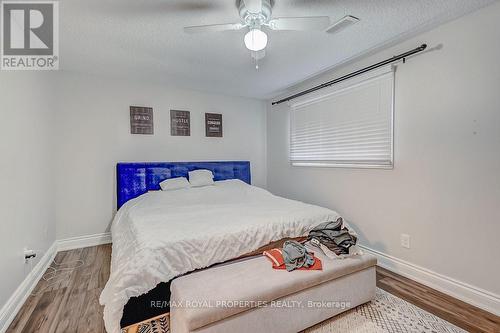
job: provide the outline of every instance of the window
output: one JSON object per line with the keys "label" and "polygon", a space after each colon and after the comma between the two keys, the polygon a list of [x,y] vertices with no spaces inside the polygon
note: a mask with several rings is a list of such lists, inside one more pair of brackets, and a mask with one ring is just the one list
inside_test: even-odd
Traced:
{"label": "window", "polygon": [[392,168],[393,162],[393,117],[394,83],[394,69],[390,65],[361,75],[303,97],[291,105],[290,126],[290,160],[293,165],[302,166],[361,167],[372,168]]}

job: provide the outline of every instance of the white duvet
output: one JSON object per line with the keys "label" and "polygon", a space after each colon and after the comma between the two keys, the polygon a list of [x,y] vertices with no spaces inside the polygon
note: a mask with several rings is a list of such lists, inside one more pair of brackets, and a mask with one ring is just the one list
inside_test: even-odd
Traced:
{"label": "white duvet", "polygon": [[128,202],[116,214],[111,228],[113,244],[110,277],[100,297],[100,302],[104,307],[104,318],[106,330],[110,333],[120,333],[120,323],[124,306],[128,302],[129,298],[143,294],[154,288],[159,282],[166,282],[179,275],[231,259],[255,250],[271,242],[287,237],[305,236],[315,226],[322,222],[335,220],[339,217],[337,213],[331,210],[275,196],[267,191],[244,183],[238,180],[216,182],[214,186],[167,191],[150,192]]}

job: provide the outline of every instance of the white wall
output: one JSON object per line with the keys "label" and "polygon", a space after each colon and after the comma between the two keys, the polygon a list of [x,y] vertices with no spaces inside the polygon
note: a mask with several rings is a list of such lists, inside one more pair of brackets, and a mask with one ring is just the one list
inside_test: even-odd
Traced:
{"label": "white wall", "polygon": [[2,307],[31,270],[31,264],[25,264],[23,251],[25,247],[37,250],[37,257],[32,260],[33,267],[36,264],[55,240],[55,222],[53,197],[54,175],[52,166],[53,154],[53,137],[52,126],[54,111],[53,88],[53,74],[37,72],[7,72],[1,71],[0,76],[0,180],[1,187],[0,196],[0,264],[2,275],[0,286],[0,308]]}
{"label": "white wall", "polygon": [[[362,243],[374,249],[500,296],[500,240],[500,42],[500,2],[374,55],[321,76],[298,87],[305,88],[371,64],[426,43],[432,48],[442,43],[442,49],[418,55],[398,67],[396,75],[395,144],[395,168],[390,170],[291,167],[288,160],[289,120],[286,104],[268,108],[268,189],[277,194],[326,206],[335,209],[353,223],[360,234]],[[411,249],[405,249],[400,246],[400,233],[411,234]]]}
{"label": "white wall", "polygon": [[[188,161],[211,160],[250,160],[252,168],[252,183],[259,186],[266,186],[266,103],[257,100],[187,91],[164,86],[125,82],[78,74],[60,73],[58,89],[59,101],[57,117],[56,172],[56,214],[58,239],[106,232],[116,209],[116,181],[115,166],[118,161]],[[155,135],[130,135],[129,110],[130,105],[153,107],[154,115]],[[191,137],[170,137],[170,109],[191,110]],[[205,138],[204,112],[223,113],[223,138]]]}

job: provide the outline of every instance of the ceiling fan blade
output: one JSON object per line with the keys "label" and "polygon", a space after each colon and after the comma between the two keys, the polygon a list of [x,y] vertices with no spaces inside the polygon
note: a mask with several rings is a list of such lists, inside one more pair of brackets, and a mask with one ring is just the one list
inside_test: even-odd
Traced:
{"label": "ceiling fan blade", "polygon": [[326,32],[331,34],[336,33],[347,28],[348,27],[358,22],[359,18],[350,15],[346,15],[348,16],[345,16],[328,27],[325,31]]}
{"label": "ceiling fan blade", "polygon": [[214,24],[210,25],[192,26],[184,27],[184,32],[187,33],[203,33],[220,32],[224,31],[239,30],[246,26],[245,25],[241,23],[230,23],[226,24]]}
{"label": "ceiling fan blade", "polygon": [[247,10],[251,13],[260,13],[262,10],[262,0],[242,0]]}
{"label": "ceiling fan blade", "polygon": [[320,16],[316,17],[301,17],[279,18],[275,18],[269,21],[268,25],[270,29],[275,30],[284,30],[307,31],[323,31],[330,26],[330,18],[327,16]]}

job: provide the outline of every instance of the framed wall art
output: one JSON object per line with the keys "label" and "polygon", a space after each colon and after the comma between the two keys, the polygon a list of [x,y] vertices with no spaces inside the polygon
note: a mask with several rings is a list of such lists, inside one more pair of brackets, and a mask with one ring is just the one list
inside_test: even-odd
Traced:
{"label": "framed wall art", "polygon": [[209,113],[205,113],[205,119],[206,137],[221,137],[223,136],[222,115],[223,114]]}
{"label": "framed wall art", "polygon": [[130,106],[130,120],[131,134],[142,134],[153,135],[154,133],[153,113],[153,109],[150,107]]}
{"label": "framed wall art", "polygon": [[190,111],[174,110],[170,110],[171,130],[171,136],[190,136]]}

